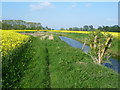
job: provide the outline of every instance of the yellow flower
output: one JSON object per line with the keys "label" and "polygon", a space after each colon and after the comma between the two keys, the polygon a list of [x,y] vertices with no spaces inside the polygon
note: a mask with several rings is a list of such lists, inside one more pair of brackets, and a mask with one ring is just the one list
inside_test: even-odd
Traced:
{"label": "yellow flower", "polygon": [[0,30],[0,35],[1,33],[0,38],[0,44],[1,42],[0,46],[1,44],[0,48],[1,50],[0,51],[2,51],[2,56],[4,56],[8,54],[8,52],[14,50],[14,49],[19,47],[23,44],[24,44],[28,41],[29,37],[29,36],[24,35],[11,30]]}

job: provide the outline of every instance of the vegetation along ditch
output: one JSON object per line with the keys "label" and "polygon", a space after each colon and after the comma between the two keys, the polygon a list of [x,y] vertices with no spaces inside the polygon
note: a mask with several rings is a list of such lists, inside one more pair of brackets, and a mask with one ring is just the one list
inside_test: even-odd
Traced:
{"label": "vegetation along ditch", "polygon": [[[73,39],[61,36],[60,35],[60,39],[64,41],[69,44],[69,45],[73,47],[82,49],[83,48],[83,52],[87,53],[88,52],[90,51],[90,47],[86,45],[85,44],[84,49],[83,46],[84,44]],[[119,73],[120,73],[120,66],[119,68],[120,64],[120,61],[116,59],[111,57],[110,60],[111,64],[106,62],[107,63],[103,63],[103,65],[116,71]]]}

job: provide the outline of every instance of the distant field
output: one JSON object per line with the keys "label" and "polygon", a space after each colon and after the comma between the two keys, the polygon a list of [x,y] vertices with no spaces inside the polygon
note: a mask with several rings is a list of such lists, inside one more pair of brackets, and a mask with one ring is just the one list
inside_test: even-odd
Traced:
{"label": "distant field", "polygon": [[[62,30],[14,30],[12,31],[22,32],[24,31],[25,32],[40,31],[44,31],[53,32],[61,32],[74,33],[80,33],[89,34],[91,32],[89,31],[74,31]],[[120,33],[118,32],[101,32],[104,34],[110,34],[119,39],[120,39]],[[13,30],[9,30],[11,31]]]}

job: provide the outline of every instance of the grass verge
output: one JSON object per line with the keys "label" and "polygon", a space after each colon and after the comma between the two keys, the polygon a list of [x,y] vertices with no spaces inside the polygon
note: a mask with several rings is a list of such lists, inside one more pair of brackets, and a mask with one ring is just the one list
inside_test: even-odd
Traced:
{"label": "grass verge", "polygon": [[25,73],[19,84],[19,87],[22,88],[48,88],[49,86],[49,73],[48,64],[49,58],[47,52],[46,46],[44,41],[39,39],[40,38],[33,37],[31,45],[32,51],[31,51],[33,55],[32,59],[29,61],[27,68],[27,70],[25,70]]}

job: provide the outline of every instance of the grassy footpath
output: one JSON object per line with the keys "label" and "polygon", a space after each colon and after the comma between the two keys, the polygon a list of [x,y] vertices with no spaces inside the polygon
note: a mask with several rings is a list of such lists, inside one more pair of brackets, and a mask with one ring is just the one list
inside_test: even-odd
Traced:
{"label": "grassy footpath", "polygon": [[49,75],[48,71],[49,73],[48,69],[49,71],[48,66],[47,50],[45,44],[45,42],[44,41],[39,39],[40,38],[33,37],[32,40],[31,46],[32,50],[31,52],[33,53],[33,57],[32,58],[29,62],[27,68],[27,70],[25,70],[25,73],[19,84],[19,87],[22,88],[48,88],[49,86]]}
{"label": "grassy footpath", "polygon": [[[84,43],[86,37],[87,39],[88,37],[88,35],[87,34],[75,33],[59,33],[58,35],[66,36],[67,37],[72,38],[76,40]],[[110,48],[111,50],[112,56],[119,59],[120,61],[120,53],[119,55],[120,51],[118,50],[119,48],[119,46],[120,40],[119,40],[115,38],[114,38],[112,47]],[[88,43],[87,42],[87,44],[88,44]]]}
{"label": "grassy footpath", "polygon": [[[19,88],[117,88],[118,86],[118,73],[101,65],[97,65],[93,63],[91,58],[84,53],[79,49],[71,47],[68,44],[61,40],[59,38],[57,35],[54,35],[54,40],[47,40],[49,39],[40,40],[39,37],[31,37],[31,41],[27,44],[26,44],[24,48],[21,47],[21,51],[18,51],[20,52],[16,54],[19,56],[15,56],[13,60],[14,60],[10,65],[12,69],[12,66],[16,66],[12,72],[6,70],[5,73],[9,75],[8,80],[9,81],[4,82],[5,87],[10,88],[8,87]],[[15,73],[16,73],[19,72],[16,76],[11,76]],[[24,65],[22,64],[20,63],[24,63]],[[17,66],[21,66],[19,67],[17,67]]]}

